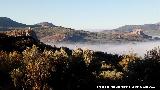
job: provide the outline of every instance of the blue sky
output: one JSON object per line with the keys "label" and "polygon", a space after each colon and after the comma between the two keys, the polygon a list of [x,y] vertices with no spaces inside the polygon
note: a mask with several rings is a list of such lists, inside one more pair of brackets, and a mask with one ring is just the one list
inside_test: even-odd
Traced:
{"label": "blue sky", "polygon": [[3,17],[8,17],[16,21],[27,24],[33,24],[45,21],[51,22],[56,25],[60,26],[69,27],[76,29],[109,29],[116,28],[120,26],[131,24],[143,24],[160,22],[160,0],[0,0],[0,16]]}

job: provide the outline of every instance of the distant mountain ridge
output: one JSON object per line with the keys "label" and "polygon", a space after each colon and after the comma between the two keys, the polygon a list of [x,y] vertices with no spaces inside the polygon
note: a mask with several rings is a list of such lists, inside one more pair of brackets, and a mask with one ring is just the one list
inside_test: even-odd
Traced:
{"label": "distant mountain ridge", "polygon": [[6,28],[7,27],[24,27],[28,25],[20,23],[19,23],[10,19],[11,18],[4,17],[0,17],[0,27]]}
{"label": "distant mountain ridge", "polygon": [[132,31],[134,29],[143,29],[144,31],[147,30],[160,30],[160,24],[146,24],[142,25],[127,25],[120,27],[116,29],[113,30],[119,30],[124,32],[125,31]]}
{"label": "distant mountain ridge", "polygon": [[32,25],[29,25],[17,22],[7,17],[0,17],[0,28],[9,28],[13,27],[11,28],[18,27],[52,27],[56,26],[51,23],[47,22],[43,22]]}
{"label": "distant mountain ridge", "polygon": [[101,32],[107,32],[105,33],[112,32],[131,32],[136,29],[140,29],[143,30],[144,33],[148,35],[155,36],[160,36],[160,23],[158,22],[159,23],[151,24],[137,25],[128,25],[122,26],[118,28],[110,30],[105,30]]}
{"label": "distant mountain ridge", "polygon": [[[110,30],[105,30],[101,32],[93,32],[81,30],[77,30],[60,26],[55,26],[54,24],[47,22],[43,22],[32,25],[28,25],[20,23],[17,22],[5,17],[0,17],[0,31],[6,31],[7,27],[9,31],[16,30],[24,30],[29,29],[33,30],[36,34],[38,39],[44,42],[58,42],[76,43],[110,43],[119,42],[121,43],[133,41],[143,41],[154,40],[152,37],[152,35],[159,34],[160,37],[160,24],[153,24],[135,25],[127,25],[120,27],[116,29]],[[159,38],[156,38],[156,40],[159,40]]]}

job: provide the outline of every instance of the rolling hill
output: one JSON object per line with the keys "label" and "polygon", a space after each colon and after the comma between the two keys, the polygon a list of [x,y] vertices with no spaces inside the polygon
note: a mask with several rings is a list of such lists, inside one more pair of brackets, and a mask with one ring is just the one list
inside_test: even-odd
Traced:
{"label": "rolling hill", "polygon": [[[57,26],[51,23],[47,22],[42,22],[37,24],[31,25],[22,24],[12,20],[10,18],[4,17],[0,17],[0,31],[4,31],[21,30],[31,29],[32,30],[36,33],[38,39],[42,41],[43,42],[65,43],[115,43],[115,42],[119,43],[132,42],[132,41],[139,42],[152,40],[156,40],[153,38],[152,39],[152,35],[160,34],[160,28],[158,23],[156,24],[135,25],[128,25],[120,27],[119,28],[107,31],[99,32],[93,32],[81,30],[77,30],[70,28],[66,28],[61,26]],[[156,38],[157,41],[160,38]]]}
{"label": "rolling hill", "polygon": [[[112,32],[130,32],[134,30],[135,29],[142,29],[145,34],[153,36],[160,36],[160,23],[154,23],[156,24],[151,24],[137,25],[127,25],[111,30],[109,31]],[[108,30],[104,30],[103,32],[108,32]]]}
{"label": "rolling hill", "polygon": [[28,25],[24,24],[11,20],[10,18],[4,17],[0,17],[0,25],[1,29],[3,26],[3,28],[10,27],[26,27]]}

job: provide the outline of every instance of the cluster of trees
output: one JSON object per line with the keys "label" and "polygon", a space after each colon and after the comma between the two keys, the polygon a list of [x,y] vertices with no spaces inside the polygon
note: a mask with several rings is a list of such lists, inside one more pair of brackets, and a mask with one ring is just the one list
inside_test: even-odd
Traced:
{"label": "cluster of trees", "polygon": [[144,58],[141,58],[132,53],[127,55],[115,55],[102,52],[96,52],[87,49],[83,50],[79,48],[75,50],[71,50],[65,47],[58,48],[54,49],[42,49],[34,44],[32,47],[29,47],[22,51],[7,51],[1,50],[0,53],[0,89],[11,90],[68,90],[81,90],[86,89],[91,90],[95,90],[97,85],[146,85],[159,87],[160,83],[160,69],[159,71],[160,65],[160,48],[156,48],[152,50],[148,51]]}

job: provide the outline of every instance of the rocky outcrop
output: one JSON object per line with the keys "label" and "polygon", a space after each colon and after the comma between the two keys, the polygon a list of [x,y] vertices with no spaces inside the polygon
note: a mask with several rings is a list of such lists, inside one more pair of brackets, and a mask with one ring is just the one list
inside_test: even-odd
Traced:
{"label": "rocky outcrop", "polygon": [[[17,30],[19,31],[14,31],[10,32],[0,33],[0,50],[9,51],[22,51],[26,49],[28,47],[32,47],[34,45],[38,46],[40,50],[48,49],[49,50],[54,50],[58,48],[54,47],[53,47],[49,45],[46,45],[38,40],[39,39],[35,38],[36,34],[34,35],[33,36],[34,32],[32,31],[27,31],[27,30],[25,31],[21,30],[23,31]],[[22,32],[26,34],[19,34],[21,33],[22,33]],[[25,33],[29,33],[27,34]]]}
{"label": "rocky outcrop", "polygon": [[30,30],[11,30],[9,31],[1,32],[0,35],[0,49],[9,50],[14,50],[12,49],[16,50],[20,50],[20,51],[25,49],[27,47],[33,46],[32,45],[37,43],[38,42],[40,41],[38,40],[36,35],[34,31]]}
{"label": "rocky outcrop", "polygon": [[144,39],[151,39],[152,37],[148,35],[144,34],[143,30],[141,29],[134,29],[133,31],[129,32],[120,32],[122,33],[118,32],[113,32],[112,34],[112,38],[121,39],[129,40],[130,42],[130,40],[133,41],[142,41]]}
{"label": "rocky outcrop", "polygon": [[55,27],[56,26],[51,23],[47,22],[42,22],[34,25],[38,25],[45,28]]}
{"label": "rocky outcrop", "polygon": [[17,30],[11,30],[4,32],[3,33],[8,36],[16,37],[23,36],[30,36],[34,38],[36,40],[38,40],[36,34],[33,30],[29,29],[25,30],[21,30],[15,29]]}
{"label": "rocky outcrop", "polygon": [[144,34],[143,30],[141,29],[134,29],[131,33],[130,31],[131,36],[133,34],[134,35],[138,35],[143,37],[144,38],[153,38],[151,36]]}

